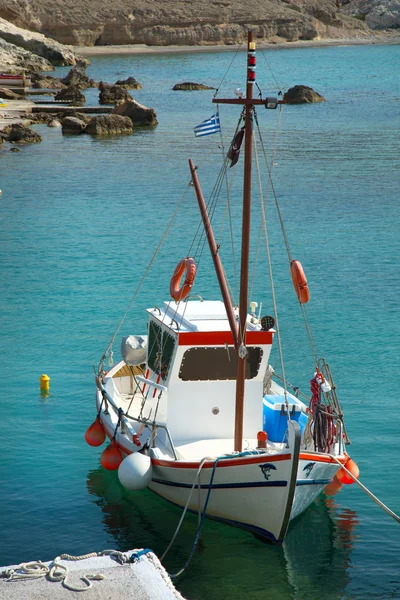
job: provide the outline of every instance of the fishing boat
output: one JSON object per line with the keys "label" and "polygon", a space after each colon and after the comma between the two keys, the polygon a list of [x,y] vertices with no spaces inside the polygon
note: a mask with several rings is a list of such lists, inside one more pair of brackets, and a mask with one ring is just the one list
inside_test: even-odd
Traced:
{"label": "fishing boat", "polygon": [[0,87],[16,87],[20,88],[21,87],[25,88],[30,86],[31,82],[30,76],[23,74],[14,74],[0,73]]}
{"label": "fishing boat", "polygon": [[[190,178],[200,210],[203,237],[208,241],[221,298],[203,298],[207,291],[195,288],[197,267],[195,254],[186,254],[171,274],[168,299],[161,305],[147,308],[147,334],[125,336],[121,343],[122,360],[107,371],[105,360],[110,356],[119,327],[101,358],[96,375],[96,419],[86,432],[86,442],[97,447],[109,437],[110,443],[101,456],[101,464],[108,469],[117,469],[120,482],[128,489],[137,490],[147,487],[155,493],[185,510],[246,530],[277,544],[284,540],[290,521],[302,513],[327,486],[336,487],[357,477],[357,468],[346,452],[348,440],[341,408],[329,367],[325,360],[315,355],[310,394],[303,394],[286,380],[273,280],[271,276],[271,291],[274,314],[261,316],[261,305],[248,301],[252,170],[255,130],[258,126],[257,108],[275,109],[285,103],[277,98],[255,98],[256,56],[253,33],[249,30],[247,44],[247,72],[245,93],[238,90],[234,99],[214,97],[213,103],[238,105],[240,118],[223,166],[224,174],[238,163],[243,141],[244,151],[240,294],[238,305],[233,301],[213,229],[214,208],[204,198],[195,164],[189,159]],[[289,270],[301,310],[308,301],[310,293],[301,263],[289,256]],[[278,342],[281,365],[280,375],[270,364],[270,354],[274,337]],[[206,134],[220,125],[215,117],[197,129]],[[262,219],[268,243],[265,214],[262,210]],[[267,263],[272,269],[267,243]]]}

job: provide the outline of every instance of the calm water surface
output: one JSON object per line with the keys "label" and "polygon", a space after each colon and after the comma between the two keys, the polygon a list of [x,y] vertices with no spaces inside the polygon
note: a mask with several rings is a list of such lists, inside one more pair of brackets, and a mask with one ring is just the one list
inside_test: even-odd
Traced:
{"label": "calm water surface", "polygon": [[[194,158],[206,194],[212,190],[220,142],[217,136],[195,140],[192,128],[213,113],[212,92],[171,92],[175,83],[191,80],[218,87],[235,53],[109,57],[94,59],[88,70],[93,79],[111,81],[133,75],[144,85],[135,99],[157,110],[159,127],[109,139],[62,137],[60,130],[37,126],[45,141],[13,153],[0,149],[0,240],[0,320],[3,375],[0,409],[1,456],[0,461],[0,566],[37,558],[48,560],[63,552],[78,554],[111,547],[126,549],[146,546],[161,555],[174,533],[181,512],[146,491],[130,494],[119,485],[116,475],[99,468],[100,449],[88,448],[82,436],[94,417],[94,385],[93,370],[112,335],[189,179],[187,158]],[[360,466],[361,480],[398,514],[400,510],[398,384],[400,272],[398,268],[400,215],[399,203],[400,45],[276,50],[258,55],[258,82],[264,94],[274,94],[295,84],[308,84],[328,99],[324,104],[286,107],[280,120],[278,111],[259,111],[259,121],[268,128],[264,140],[271,141],[280,122],[274,179],[294,257],[303,261],[312,295],[308,311],[321,355],[330,362],[352,441],[350,453]],[[246,533],[206,521],[201,544],[188,573],[177,586],[189,600],[328,599],[400,599],[400,528],[354,484],[332,499],[321,498],[292,525],[283,547],[268,547]],[[270,236],[288,380],[307,388],[313,369],[289,276],[275,213],[270,211]],[[167,299],[169,277],[179,259],[186,254],[199,219],[191,191],[121,334],[145,332],[144,308]],[[185,564],[197,527],[196,517],[188,516],[165,567],[172,573]],[[251,298],[263,303],[263,312],[271,313],[266,266],[258,264]],[[211,298],[218,290],[205,253],[196,283],[196,292]],[[243,84],[243,58],[235,61],[221,88],[221,97]],[[238,119],[235,108],[220,110],[227,146]],[[39,377],[43,372],[52,378],[49,398],[39,396]],[[255,252],[261,211],[254,205],[253,256]],[[227,271],[234,289],[234,264],[222,245]],[[97,91],[88,91],[88,101],[97,102]],[[237,215],[240,199],[235,196],[233,210]]]}

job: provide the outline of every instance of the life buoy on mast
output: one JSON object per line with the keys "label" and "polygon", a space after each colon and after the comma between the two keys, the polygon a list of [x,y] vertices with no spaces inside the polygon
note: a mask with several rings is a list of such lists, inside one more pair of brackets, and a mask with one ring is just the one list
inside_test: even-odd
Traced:
{"label": "life buoy on mast", "polygon": [[[187,297],[194,283],[197,268],[194,259],[190,257],[187,257],[179,262],[170,281],[170,295],[177,303]],[[181,278],[186,270],[186,275],[185,280],[181,288]]]}
{"label": "life buoy on mast", "polygon": [[295,290],[300,303],[304,304],[308,302],[310,298],[310,292],[307,284],[307,280],[302,266],[300,262],[296,260],[292,260],[290,264],[291,275],[293,284]]}

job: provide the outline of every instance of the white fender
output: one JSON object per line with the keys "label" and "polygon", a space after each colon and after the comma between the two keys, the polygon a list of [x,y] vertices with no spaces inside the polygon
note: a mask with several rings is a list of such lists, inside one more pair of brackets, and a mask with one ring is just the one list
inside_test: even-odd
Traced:
{"label": "white fender", "polygon": [[129,455],[123,460],[118,469],[118,476],[121,483],[124,487],[130,490],[138,490],[143,489],[148,486],[152,478],[152,466],[150,457],[139,452],[134,453]]}

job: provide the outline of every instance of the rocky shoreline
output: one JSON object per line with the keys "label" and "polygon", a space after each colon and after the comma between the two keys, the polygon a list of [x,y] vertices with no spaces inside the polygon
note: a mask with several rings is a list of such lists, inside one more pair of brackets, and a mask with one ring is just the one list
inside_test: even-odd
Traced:
{"label": "rocky shoreline", "polygon": [[[118,81],[112,84],[94,82],[86,76],[85,69],[91,56],[135,54],[158,54],[220,52],[236,50],[240,45],[192,45],[150,46],[143,44],[110,45],[102,46],[66,46],[39,33],[25,30],[0,18],[0,71],[11,73],[23,73],[31,77],[33,87],[39,89],[54,89],[55,100],[70,102],[74,104],[68,112],[58,114],[55,106],[52,114],[31,114],[35,104],[0,87],[0,96],[7,99],[0,108],[0,145],[3,140],[13,143],[30,143],[41,140],[32,132],[26,131],[19,125],[45,123],[51,126],[61,126],[64,133],[89,133],[95,135],[107,135],[124,132],[131,133],[134,125],[156,125],[157,121],[154,110],[142,106],[135,102],[129,94],[128,89],[140,89],[142,85],[133,78],[125,82]],[[257,44],[260,49],[279,49],[350,45],[381,44],[400,44],[400,33],[396,30],[371,32],[362,36],[289,41],[283,42],[260,40]],[[88,118],[79,113],[79,106],[84,104],[86,100],[81,90],[90,87],[99,87],[99,104],[111,104],[115,107],[110,114]],[[61,79],[41,74],[52,70],[59,65],[74,65],[69,74]],[[208,86],[192,88],[203,84],[177,84],[176,89],[203,89]],[[315,99],[305,101],[320,101]]]}
{"label": "rocky shoreline", "polygon": [[[75,53],[83,57],[103,56],[112,55],[182,54],[197,53],[230,52],[237,50],[237,46],[221,45],[179,46],[175,45],[167,46],[148,46],[144,44],[129,44],[127,45],[85,46],[74,46],[73,49]],[[327,38],[309,41],[283,42],[272,43],[264,42],[257,42],[258,49],[269,49],[267,50],[318,47],[369,45],[383,45],[400,44],[400,32],[396,30],[392,30],[376,33],[370,33],[368,37],[362,38],[349,38],[333,39]]]}

